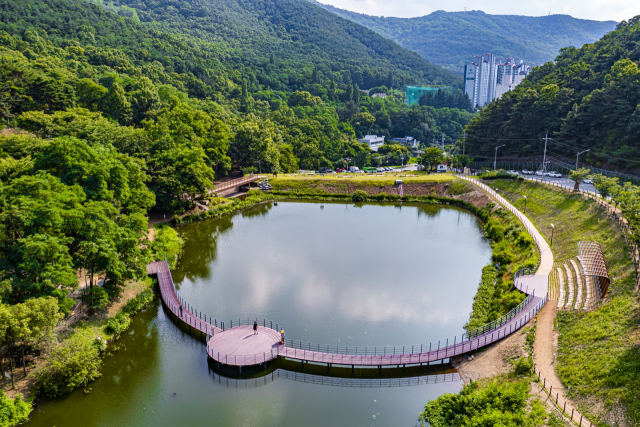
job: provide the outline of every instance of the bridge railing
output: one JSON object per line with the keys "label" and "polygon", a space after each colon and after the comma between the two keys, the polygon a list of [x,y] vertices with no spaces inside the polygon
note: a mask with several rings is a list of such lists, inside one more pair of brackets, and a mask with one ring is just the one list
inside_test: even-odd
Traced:
{"label": "bridge railing", "polygon": [[264,352],[251,355],[231,355],[214,351],[207,342],[207,353],[212,359],[226,365],[241,366],[245,366],[258,365],[270,361],[279,356],[279,352],[278,348],[273,348],[269,351]]}

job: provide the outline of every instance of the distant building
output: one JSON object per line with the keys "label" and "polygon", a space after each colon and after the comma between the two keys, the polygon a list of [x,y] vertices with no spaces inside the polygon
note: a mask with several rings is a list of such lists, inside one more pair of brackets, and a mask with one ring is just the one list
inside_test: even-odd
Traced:
{"label": "distant building", "polygon": [[503,62],[499,63],[497,57],[490,53],[482,55],[478,55],[474,57],[474,61],[465,65],[464,76],[465,76],[464,87],[464,91],[468,96],[473,106],[483,107],[495,99],[499,99],[503,94],[511,90],[521,82],[532,68],[521,60],[517,64],[512,58],[508,58]]}
{"label": "distant building", "polygon": [[392,141],[399,143],[404,146],[410,147],[414,149],[418,147],[421,141],[417,141],[414,137],[408,136],[403,137],[405,138],[392,138]]}
{"label": "distant building", "polygon": [[370,96],[373,98],[381,98],[383,99],[388,97],[389,96],[385,93],[376,93]]}
{"label": "distant building", "polygon": [[383,136],[371,135],[366,135],[364,138],[357,140],[361,143],[367,143],[372,151],[378,151],[379,147],[383,145],[384,143],[385,137]]}

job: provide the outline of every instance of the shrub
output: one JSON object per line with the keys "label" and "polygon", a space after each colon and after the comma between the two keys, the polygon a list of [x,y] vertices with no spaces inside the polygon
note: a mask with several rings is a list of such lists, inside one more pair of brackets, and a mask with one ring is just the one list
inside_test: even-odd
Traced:
{"label": "shrub", "polygon": [[522,356],[517,360],[513,362],[514,366],[514,371],[516,375],[524,376],[528,376],[532,374],[533,370],[533,361],[530,357],[526,357]]}
{"label": "shrub", "polygon": [[115,316],[107,321],[107,325],[105,327],[105,332],[114,335],[118,335],[127,330],[130,326],[131,320],[127,314],[121,311]]}
{"label": "shrub", "polygon": [[28,421],[28,416],[32,409],[31,403],[23,402],[21,394],[17,394],[14,399],[8,399],[2,390],[0,391],[0,427],[12,427],[25,422]]}
{"label": "shrub", "polygon": [[140,310],[150,304],[153,299],[153,293],[150,289],[146,289],[134,298],[128,301],[123,308],[122,311],[128,315],[132,315]]}
{"label": "shrub", "polygon": [[353,194],[352,199],[352,201],[355,202],[365,202],[368,196],[366,192],[362,190],[358,190]]}
{"label": "shrub", "polygon": [[513,261],[515,257],[507,240],[503,240],[495,245],[493,250],[492,257],[492,261],[497,263],[501,265],[507,265]]}
{"label": "shrub", "polygon": [[37,382],[35,389],[37,394],[49,397],[54,397],[70,391],[99,377],[102,364],[98,348],[94,344],[95,339],[89,331],[78,331],[64,341],[53,351],[47,364],[39,371],[35,375]]}
{"label": "shrub", "polygon": [[488,238],[493,241],[498,242],[502,240],[505,234],[505,228],[495,219],[491,218],[485,225],[485,232]]}
{"label": "shrub", "polygon": [[381,192],[376,196],[376,200],[380,201],[384,201],[388,200],[389,196],[387,193],[383,192]]}

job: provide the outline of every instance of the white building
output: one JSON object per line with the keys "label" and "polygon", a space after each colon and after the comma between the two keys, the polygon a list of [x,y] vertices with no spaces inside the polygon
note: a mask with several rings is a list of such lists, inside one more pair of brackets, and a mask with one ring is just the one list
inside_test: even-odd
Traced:
{"label": "white building", "polygon": [[372,151],[378,151],[379,147],[383,145],[384,143],[385,137],[383,136],[371,135],[366,135],[364,138],[357,140],[361,143],[367,143]]}
{"label": "white building", "polygon": [[505,62],[499,63],[497,58],[491,52],[483,55],[475,56],[474,61],[466,65],[464,74],[465,76],[464,91],[469,97],[473,106],[483,107],[494,100],[499,98],[505,93],[511,90],[521,82],[529,72],[531,67],[526,64],[521,60],[516,63],[510,58],[506,59]]}
{"label": "white building", "polygon": [[399,143],[404,146],[410,147],[414,149],[418,147],[420,143],[421,142],[417,140],[413,137],[409,136],[405,136],[404,138],[392,138],[392,141]]}

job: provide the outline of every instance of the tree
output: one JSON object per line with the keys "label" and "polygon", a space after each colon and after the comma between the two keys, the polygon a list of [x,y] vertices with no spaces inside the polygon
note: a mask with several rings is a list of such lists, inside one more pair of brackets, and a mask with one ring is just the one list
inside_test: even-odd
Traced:
{"label": "tree", "polygon": [[123,87],[118,83],[114,81],[104,99],[104,111],[111,117],[116,120],[121,124],[127,124],[131,122],[133,115],[131,104],[126,95]]}
{"label": "tree", "polygon": [[425,149],[422,155],[422,164],[430,168],[429,170],[439,163],[442,163],[444,160],[444,156],[443,152],[440,148],[434,147],[430,147]]}
{"label": "tree", "polygon": [[259,162],[262,170],[267,172],[274,171],[278,171],[279,165],[279,152],[277,147],[281,142],[281,136],[277,133],[273,124],[270,120],[265,120],[257,121],[255,117],[250,116],[248,121],[241,124],[237,130],[235,140],[232,146],[233,155],[243,166],[258,166]]}
{"label": "tree", "polygon": [[569,179],[576,181],[575,182],[574,189],[575,191],[579,191],[579,185],[586,179],[591,175],[591,173],[590,169],[585,168],[581,168],[579,169],[573,172],[573,170],[569,172]]}
{"label": "tree", "polygon": [[617,194],[620,188],[620,179],[616,177],[609,177],[599,174],[593,174],[588,177],[593,181],[594,186],[603,199],[606,199],[610,197],[615,194]]}
{"label": "tree", "polygon": [[89,330],[79,330],[56,347],[51,354],[47,364],[34,375],[37,381],[36,393],[49,397],[55,397],[70,391],[99,377],[102,363],[98,348],[95,344],[95,339]]}
{"label": "tree", "polygon": [[151,245],[151,247],[154,253],[154,259],[159,260],[166,259],[171,268],[175,268],[176,264],[184,246],[184,241],[173,228],[166,226],[162,226],[156,231],[154,239]]}

